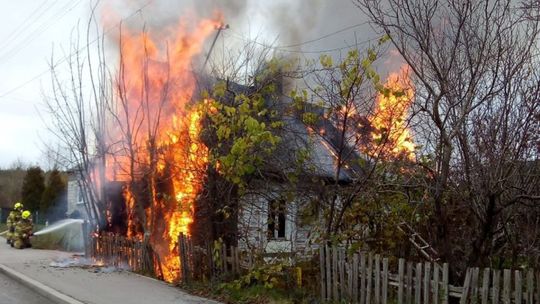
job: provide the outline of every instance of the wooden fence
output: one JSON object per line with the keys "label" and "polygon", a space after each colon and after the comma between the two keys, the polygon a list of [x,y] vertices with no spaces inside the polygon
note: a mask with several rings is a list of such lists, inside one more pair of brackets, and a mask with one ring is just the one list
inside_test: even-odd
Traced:
{"label": "wooden fence", "polygon": [[389,260],[380,256],[361,252],[348,256],[343,248],[320,247],[320,287],[321,297],[323,301],[345,302],[367,304],[379,304],[396,303],[419,304],[426,303],[443,304],[459,302],[460,304],[475,303],[481,304],[540,303],[540,272],[534,273],[533,269],[525,272],[520,271],[483,269],[475,268],[468,268],[463,286],[454,286],[449,284],[449,264],[407,262],[403,259],[398,259],[393,272],[389,268]]}
{"label": "wooden fence", "polygon": [[126,267],[133,271],[147,274],[154,275],[154,256],[150,245],[146,241],[135,239],[130,239],[118,235],[110,234],[104,234],[89,238],[88,254],[94,259],[99,262],[100,261],[107,265],[118,267]]}
{"label": "wooden fence", "polygon": [[[428,262],[422,263],[407,262],[403,259],[393,260],[369,253],[360,252],[349,255],[343,248],[323,246],[319,249],[320,277],[320,296],[323,301],[344,302],[366,304],[385,304],[390,303],[405,304],[442,304],[455,303],[466,304],[470,303],[487,304],[527,304],[540,303],[540,273],[533,270],[502,270],[471,268],[467,270],[463,284],[459,286],[449,285],[449,265]],[[178,250],[180,262],[181,280],[185,283],[190,281],[200,270],[194,261],[204,259],[205,264],[209,265],[212,275],[230,275],[235,276],[254,266],[253,257],[249,252],[241,252],[237,247],[231,246],[208,244],[203,248],[195,248],[189,236],[180,235],[178,241]],[[133,271],[154,275],[154,256],[150,245],[143,240],[131,239],[111,234],[105,234],[88,239],[87,253],[96,260],[117,267],[128,267]]]}
{"label": "wooden fence", "polygon": [[217,247],[209,243],[203,248],[195,248],[191,239],[187,236],[180,234],[178,241],[178,248],[180,263],[181,280],[185,283],[190,281],[194,277],[195,267],[195,258],[205,259],[204,263],[209,266],[213,275],[225,274],[232,275],[237,275],[241,273],[243,269],[250,269],[253,264],[252,256],[246,252],[242,252],[236,247],[222,244]]}

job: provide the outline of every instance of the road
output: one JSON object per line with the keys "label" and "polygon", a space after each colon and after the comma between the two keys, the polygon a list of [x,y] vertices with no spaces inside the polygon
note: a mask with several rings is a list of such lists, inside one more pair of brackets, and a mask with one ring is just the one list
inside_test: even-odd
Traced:
{"label": "road", "polygon": [[46,298],[34,292],[28,288],[0,273],[0,304],[55,304]]}
{"label": "road", "polygon": [[[98,269],[91,269],[75,267],[50,267],[51,262],[56,261],[74,260],[73,253],[50,250],[39,250],[31,249],[17,250],[6,244],[4,239],[0,237],[0,263],[13,271],[55,290],[60,293],[84,303],[105,304],[115,303],[136,304],[142,303],[163,304],[180,304],[219,303],[210,300],[190,295],[171,285],[126,271],[103,272]],[[26,303],[35,304],[40,303],[53,304],[41,296],[6,278],[0,272],[0,304]]]}

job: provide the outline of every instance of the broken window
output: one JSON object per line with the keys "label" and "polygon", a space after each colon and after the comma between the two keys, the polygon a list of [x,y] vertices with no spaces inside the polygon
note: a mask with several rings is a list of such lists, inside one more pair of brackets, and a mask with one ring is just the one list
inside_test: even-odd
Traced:
{"label": "broken window", "polygon": [[268,205],[268,239],[284,239],[286,235],[285,233],[286,223],[286,208],[284,200],[271,200]]}

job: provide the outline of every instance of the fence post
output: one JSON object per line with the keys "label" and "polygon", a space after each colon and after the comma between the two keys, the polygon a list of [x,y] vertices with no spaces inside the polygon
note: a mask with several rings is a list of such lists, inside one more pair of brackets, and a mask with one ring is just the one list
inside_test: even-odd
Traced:
{"label": "fence post", "polygon": [[359,267],[359,258],[358,253],[354,253],[353,258],[353,282],[352,287],[353,291],[352,296],[352,302],[354,303],[358,303],[358,298],[359,300],[358,293],[358,289]]}
{"label": "fence post", "polygon": [[180,233],[179,240],[179,249],[181,261],[181,265],[180,266],[182,270],[182,279],[184,283],[188,283],[189,281],[190,270],[189,268],[187,256],[188,255],[187,250],[188,247],[187,240],[186,236],[182,233]]}
{"label": "fence post", "polygon": [[332,282],[331,261],[331,250],[329,246],[325,244],[326,255],[325,253],[326,263],[326,296],[328,300],[332,299]]}
{"label": "fence post", "polygon": [[407,285],[406,298],[406,302],[407,304],[411,304],[413,301],[412,295],[413,293],[413,266],[412,262],[407,262]]}
{"label": "fence post", "polygon": [[326,301],[326,289],[325,282],[326,284],[325,271],[325,262],[324,251],[325,251],[323,246],[320,246],[319,250],[320,270],[320,277],[321,287],[320,285],[321,291],[321,297],[322,301]]}
{"label": "fence post", "polygon": [[230,246],[229,248],[230,254],[231,271],[232,272],[230,273],[234,275],[236,272],[236,268],[234,256],[235,256],[234,250],[235,250],[234,246]]}
{"label": "fence post", "polygon": [[373,266],[373,257],[372,253],[369,253],[368,258],[368,267],[366,273],[366,300],[365,304],[371,304],[371,294],[372,286]]}
{"label": "fence post", "polygon": [[387,304],[388,294],[388,258],[384,258],[383,260],[383,264],[382,283],[382,302],[383,304]]}
{"label": "fence post", "polygon": [[334,302],[335,301],[339,301],[338,277],[338,251],[336,246],[332,246],[332,273],[333,291],[332,290]]}
{"label": "fence post", "polygon": [[351,260],[349,259],[346,264],[347,276],[347,286],[348,302],[352,303],[356,301],[353,298],[353,265]]}
{"label": "fence post", "polygon": [[439,287],[440,283],[439,282],[440,276],[439,271],[440,273],[440,265],[436,263],[434,263],[433,279],[433,304],[438,304],[439,302]]}
{"label": "fence post", "polygon": [[494,304],[498,304],[499,302],[500,294],[499,290],[500,286],[500,270],[496,269],[498,270],[493,270],[493,280],[492,299],[492,303]]}
{"label": "fence post", "polygon": [[467,301],[470,288],[472,273],[472,269],[470,268],[468,268],[466,274],[465,280],[463,286],[463,290],[461,295],[460,304],[467,304]]}
{"label": "fence post", "polygon": [[223,242],[221,242],[220,254],[221,258],[221,268],[222,274],[226,273],[227,271],[227,251],[226,244]]}
{"label": "fence post", "polygon": [[478,269],[477,267],[472,269],[471,288],[471,302],[472,304],[476,304],[478,299],[478,293],[479,267]]}
{"label": "fence post", "polygon": [[209,240],[207,240],[205,244],[206,254],[209,273],[210,278],[214,277],[215,267],[214,262],[213,249],[211,244]]}
{"label": "fence post", "polygon": [[365,304],[366,302],[366,282],[367,278],[366,259],[366,255],[365,253],[361,253],[360,258],[360,273],[361,277],[360,284],[360,304]]}
{"label": "fence post", "polygon": [[506,268],[503,272],[503,303],[506,304],[510,304],[511,302],[511,270],[507,269]]}
{"label": "fence post", "polygon": [[178,237],[178,248],[180,268],[181,278],[183,282],[185,279],[184,265],[183,254],[183,244],[182,246],[183,240],[183,235],[181,232]]}
{"label": "fence post", "polygon": [[238,248],[234,246],[231,246],[231,256],[233,263],[234,267],[233,274],[239,274],[239,262],[238,258],[239,258],[238,252]]}
{"label": "fence post", "polygon": [[345,255],[344,248],[339,248],[338,251],[338,263],[339,279],[340,299],[345,299],[345,288],[346,290],[344,267],[345,269]]}
{"label": "fence post", "polygon": [[527,294],[526,303],[529,304],[533,304],[534,300],[533,298],[534,296],[534,281],[533,276],[534,278],[533,272],[530,268],[527,273]]}
{"label": "fence post", "polygon": [[403,298],[404,278],[404,274],[405,260],[402,258],[400,258],[398,262],[398,290],[397,303],[399,304],[403,304]]}
{"label": "fence post", "polygon": [[431,263],[429,262],[425,262],[424,265],[424,303],[432,303],[428,300],[430,299],[431,286],[430,288],[431,278]]}
{"label": "fence post", "polygon": [[515,272],[515,291],[514,295],[515,299],[515,303],[517,303],[521,304],[522,302],[522,297],[523,295],[522,290],[522,286],[521,271],[517,270]]}
{"label": "fence post", "polygon": [[374,269],[375,275],[375,302],[376,304],[380,304],[380,294],[381,296],[380,287],[380,274],[381,276],[380,269],[380,256],[381,255],[377,254],[375,256],[375,265]]}
{"label": "fence post", "polygon": [[415,282],[415,302],[416,304],[420,304],[421,302],[421,295],[422,275],[422,263],[417,263],[416,267]]}
{"label": "fence post", "polygon": [[[239,248],[237,247],[235,247],[235,257],[234,255],[236,266],[237,274],[240,274],[240,257]],[[193,248],[193,244],[192,243],[192,248]],[[193,249],[192,250],[193,253]]]}
{"label": "fence post", "polygon": [[442,277],[443,284],[442,303],[443,304],[448,304],[449,300],[449,267],[448,263],[444,263],[443,266],[443,279]]}
{"label": "fence post", "polygon": [[488,304],[489,300],[489,294],[490,274],[490,270],[489,268],[485,268],[483,274],[482,282],[483,280],[482,287],[481,296],[482,300],[482,304]]}
{"label": "fence post", "polygon": [[537,303],[540,303],[540,272],[537,272],[536,275],[536,297]]}

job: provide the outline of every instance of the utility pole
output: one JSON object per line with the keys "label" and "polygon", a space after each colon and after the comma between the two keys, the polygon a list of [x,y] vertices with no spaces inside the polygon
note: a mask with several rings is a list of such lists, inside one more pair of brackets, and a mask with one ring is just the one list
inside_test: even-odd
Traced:
{"label": "utility pole", "polygon": [[221,32],[224,30],[229,28],[229,26],[227,23],[226,25],[222,24],[220,26],[216,28],[217,30],[216,36],[215,37],[213,41],[209,51],[207,55],[203,66],[203,70],[204,70],[210,57],[213,50]]}

